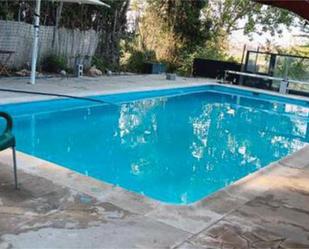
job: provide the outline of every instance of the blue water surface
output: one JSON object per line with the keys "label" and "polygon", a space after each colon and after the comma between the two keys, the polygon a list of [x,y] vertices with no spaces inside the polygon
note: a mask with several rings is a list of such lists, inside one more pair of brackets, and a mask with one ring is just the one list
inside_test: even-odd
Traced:
{"label": "blue water surface", "polygon": [[287,98],[275,97],[265,94],[255,94],[249,91],[235,90],[219,86],[197,87],[137,93],[92,97],[109,103],[102,103],[71,99],[35,102],[0,106],[0,110],[10,112],[14,118],[18,150],[59,164],[81,173],[167,203],[180,204],[188,204],[199,200],[243,177],[303,147],[309,140],[309,106],[307,102],[291,100]]}

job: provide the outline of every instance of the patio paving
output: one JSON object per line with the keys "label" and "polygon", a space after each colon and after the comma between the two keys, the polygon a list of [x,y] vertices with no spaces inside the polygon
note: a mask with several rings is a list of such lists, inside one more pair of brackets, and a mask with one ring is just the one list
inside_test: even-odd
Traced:
{"label": "patio paving", "polygon": [[[20,189],[14,191],[11,161],[11,150],[0,152],[0,248],[148,248],[229,248],[239,249],[246,248],[296,248],[309,249],[309,145],[303,149],[248,176],[204,199],[193,204],[185,206],[166,205],[148,198],[79,174],[58,165],[18,152],[18,160]],[[94,80],[87,85],[77,81],[51,79],[39,81],[37,86],[30,86],[20,79],[16,80],[1,79],[0,88],[24,89],[81,95],[162,88],[205,84],[205,80],[186,79],[180,78],[175,82],[168,82],[158,76],[147,77],[139,76],[132,76],[129,81],[115,77],[104,77]],[[0,103],[50,98],[51,97],[0,92]]]}
{"label": "patio paving", "polygon": [[210,79],[177,77],[176,81],[170,81],[166,80],[164,75],[131,75],[129,76],[106,76],[94,78],[90,77],[74,78],[46,78],[38,79],[35,85],[28,84],[29,78],[23,78],[12,77],[8,78],[0,78],[0,103],[6,103],[30,101],[39,100],[50,99],[50,96],[35,95],[22,93],[16,93],[1,91],[1,89],[10,89],[26,91],[32,91],[48,93],[73,95],[74,96],[84,96],[123,92],[137,91],[158,89],[178,87],[184,87],[202,85],[212,82],[216,82],[216,80]]}
{"label": "patio paving", "polygon": [[20,172],[21,185],[20,190],[16,191],[12,188],[11,179],[9,172],[9,168],[1,164],[0,173],[0,180],[1,184],[0,193],[0,248],[103,248],[129,248],[133,247],[162,248],[170,247],[179,243],[185,238],[189,237],[190,233],[172,227],[149,218],[144,217],[125,210],[117,206],[107,202],[100,202],[93,198],[87,195],[71,189],[57,185],[46,179]]}

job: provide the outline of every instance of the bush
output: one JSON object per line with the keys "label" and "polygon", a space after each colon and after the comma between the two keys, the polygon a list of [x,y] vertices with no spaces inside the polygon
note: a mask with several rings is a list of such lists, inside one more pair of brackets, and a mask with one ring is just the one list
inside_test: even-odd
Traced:
{"label": "bush", "polygon": [[216,60],[231,61],[235,61],[235,59],[231,57],[230,57],[221,49],[216,47],[216,44],[213,44],[209,43],[203,47],[196,47],[194,51],[195,52],[191,52],[183,51],[180,57],[178,62],[179,66],[177,70],[178,73],[183,76],[191,76],[192,70],[193,62],[195,58],[202,58]]}
{"label": "bush", "polygon": [[62,70],[68,70],[66,60],[64,57],[55,55],[47,55],[49,56],[45,57],[41,64],[42,68],[43,71],[51,73],[58,73]]}
{"label": "bush", "polygon": [[95,66],[95,67],[103,72],[105,72],[106,69],[110,69],[107,67],[107,63],[102,59],[96,56],[95,55],[92,59],[92,63],[91,64]]}
{"label": "bush", "polygon": [[147,62],[152,62],[156,61],[155,54],[155,52],[153,51],[139,51],[138,50],[131,52],[131,54],[130,55],[124,64],[124,67],[126,71],[137,73],[142,73],[144,68],[144,63]]}
{"label": "bush", "polygon": [[176,72],[178,68],[178,66],[174,63],[167,63],[166,62],[167,66],[166,72],[169,73],[176,73]]}

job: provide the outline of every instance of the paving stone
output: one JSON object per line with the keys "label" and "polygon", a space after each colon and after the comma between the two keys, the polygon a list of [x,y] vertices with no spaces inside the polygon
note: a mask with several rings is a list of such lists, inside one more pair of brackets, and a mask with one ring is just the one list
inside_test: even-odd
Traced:
{"label": "paving stone", "polygon": [[197,202],[190,205],[179,206],[171,205],[161,205],[157,207],[146,215],[153,218],[165,223],[171,225],[189,232],[196,233],[202,230],[216,221],[228,213],[236,209],[241,206],[248,201],[246,198],[239,197],[230,194],[223,190],[216,193],[202,200]]}
{"label": "paving stone", "polygon": [[211,226],[189,240],[194,246],[202,246],[206,248],[225,248],[309,248],[309,192],[308,171],[304,169],[285,168],[279,167],[273,169],[270,175],[269,173],[264,177],[273,179],[274,183],[270,185],[269,190],[261,193],[262,194],[247,202],[236,210],[229,213],[217,223]]}
{"label": "paving stone", "polygon": [[[308,219],[309,221],[308,211],[304,210],[309,206],[303,207],[303,210],[298,210],[292,207],[285,206],[284,202],[275,199],[270,195],[264,197],[260,197],[248,203],[238,210],[227,216],[224,220],[231,223],[236,226],[241,227],[241,229],[247,231],[245,236],[247,239],[249,231],[252,236],[258,237],[265,241],[277,243],[279,241],[284,241],[289,239],[293,242],[301,242],[309,247],[309,226]],[[256,240],[255,244],[262,242]]]}
{"label": "paving stone", "polygon": [[147,214],[146,216],[151,218],[157,220],[183,230],[192,233],[196,233],[202,230],[213,223],[223,216],[206,208],[201,207],[189,206],[170,206],[160,205],[153,211]]}
{"label": "paving stone", "polygon": [[285,240],[281,237],[276,235],[271,233],[271,232],[267,234],[267,237],[264,236],[260,237],[263,232],[256,230],[252,229],[241,224],[233,223],[227,221],[223,220],[218,223],[194,237],[189,240],[193,245],[200,246],[207,248],[233,248],[237,249],[258,248],[260,249],[265,248],[279,248],[280,244]]}
{"label": "paving stone", "polygon": [[280,161],[280,165],[281,164],[284,166],[295,168],[301,168],[299,169],[308,168],[309,166],[309,162],[308,158],[309,150],[309,145],[307,145],[307,146],[293,154],[288,156]]}
{"label": "paving stone", "polygon": [[257,196],[262,195],[266,191],[270,189],[274,183],[272,176],[276,175],[278,170],[280,170],[280,166],[277,162],[267,166],[237,181],[224,189],[227,193],[233,196],[244,199],[251,200]]}
{"label": "paving stone", "polygon": [[125,190],[121,188],[117,187],[118,188],[115,188],[102,198],[98,198],[102,201],[109,202],[128,210],[129,211],[134,213],[143,214],[143,215],[149,213],[155,209],[159,204],[158,202],[154,201],[151,199],[141,195],[128,191]]}

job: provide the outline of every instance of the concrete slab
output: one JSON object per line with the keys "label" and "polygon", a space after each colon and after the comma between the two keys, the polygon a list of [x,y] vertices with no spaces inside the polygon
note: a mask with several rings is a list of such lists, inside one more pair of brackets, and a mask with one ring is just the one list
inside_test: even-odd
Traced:
{"label": "concrete slab", "polygon": [[188,234],[172,228],[170,228],[160,223],[145,219],[137,218],[131,218],[126,220],[110,222],[83,229],[64,229],[46,228],[35,231],[31,231],[17,235],[7,235],[3,237],[6,244],[15,248],[98,248],[168,248],[172,247],[188,236]]}
{"label": "concrete slab", "polygon": [[309,162],[307,156],[308,150],[305,148],[302,149],[288,156],[282,160],[280,161],[281,165],[294,168],[304,168],[309,166]]}
{"label": "concrete slab", "polygon": [[11,182],[7,181],[11,176],[9,172],[10,168],[6,165],[1,165],[0,178],[1,185],[0,192],[0,247],[15,248],[126,248],[140,247],[147,248],[164,248],[171,247],[179,243],[184,239],[189,237],[191,234],[145,217],[141,215],[134,214],[119,207],[111,203],[99,201],[90,196],[62,186],[57,185],[46,179],[31,175],[20,171],[19,174],[21,181],[20,190],[14,190]]}
{"label": "concrete slab", "polygon": [[249,200],[245,198],[230,195],[226,191],[222,190],[196,203],[189,205],[178,206],[172,205],[159,205],[152,211],[145,216],[147,216],[180,229],[193,233],[197,233],[210,226],[215,223],[225,215],[241,206]]}

